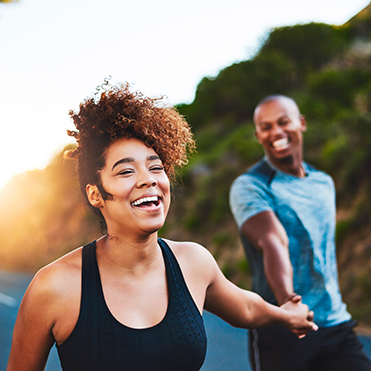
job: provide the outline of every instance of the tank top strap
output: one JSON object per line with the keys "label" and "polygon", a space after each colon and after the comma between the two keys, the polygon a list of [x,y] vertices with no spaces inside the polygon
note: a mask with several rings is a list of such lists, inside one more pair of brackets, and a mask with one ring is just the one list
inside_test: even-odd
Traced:
{"label": "tank top strap", "polygon": [[180,287],[186,284],[183,278],[179,264],[174,254],[168,244],[163,240],[159,237],[158,242],[161,248],[163,256],[167,274],[167,278],[169,291],[169,299],[171,300],[172,295],[174,295]]}
{"label": "tank top strap", "polygon": [[[79,321],[80,328],[83,328],[85,333],[85,342],[90,343],[84,345],[85,352],[92,353],[85,356],[88,363],[95,359],[94,352],[99,352],[100,342],[95,335],[94,325],[91,320],[102,318],[102,315],[104,311],[104,300],[103,293],[96,256],[96,240],[82,247],[82,278],[81,303]],[[86,369],[94,369],[95,365],[91,364],[86,366]]]}
{"label": "tank top strap", "polygon": [[159,237],[158,242],[162,249],[166,268],[168,273],[167,276],[169,292],[169,305],[170,309],[181,315],[188,316],[192,313],[192,317],[200,319],[200,322],[196,325],[204,332],[202,317],[189,291],[179,264],[173,252],[167,243]]}
{"label": "tank top strap", "polygon": [[82,304],[81,308],[89,309],[92,303],[96,302],[97,297],[102,292],[102,288],[96,257],[96,240],[83,247],[82,252],[82,293],[81,298]]}

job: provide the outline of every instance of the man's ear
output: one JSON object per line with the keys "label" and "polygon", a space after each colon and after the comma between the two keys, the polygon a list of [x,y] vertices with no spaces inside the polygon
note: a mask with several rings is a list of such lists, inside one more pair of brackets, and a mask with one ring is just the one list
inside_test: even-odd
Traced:
{"label": "man's ear", "polygon": [[307,125],[306,120],[304,115],[300,115],[300,119],[302,130],[304,133],[307,129]]}
{"label": "man's ear", "polygon": [[258,142],[261,143],[258,132],[256,131],[258,130],[254,130],[254,135]]}
{"label": "man's ear", "polygon": [[98,208],[102,207],[102,197],[96,185],[87,184],[86,187],[86,193],[90,204],[94,207]]}

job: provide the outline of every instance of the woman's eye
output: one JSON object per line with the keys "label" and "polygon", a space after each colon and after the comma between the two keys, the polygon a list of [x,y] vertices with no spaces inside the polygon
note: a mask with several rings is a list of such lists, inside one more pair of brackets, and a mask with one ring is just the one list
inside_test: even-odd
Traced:
{"label": "woman's eye", "polygon": [[155,166],[154,166],[150,169],[153,171],[160,171],[164,170],[164,167],[159,165]]}
{"label": "woman's eye", "polygon": [[127,175],[133,173],[133,171],[131,170],[123,170],[119,172],[118,175]]}

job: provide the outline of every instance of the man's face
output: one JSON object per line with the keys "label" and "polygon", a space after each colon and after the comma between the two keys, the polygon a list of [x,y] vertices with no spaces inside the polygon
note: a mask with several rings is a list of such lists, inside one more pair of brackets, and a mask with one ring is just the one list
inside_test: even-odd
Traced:
{"label": "man's face", "polygon": [[263,147],[266,154],[273,164],[281,163],[292,164],[296,158],[301,161],[302,147],[302,134],[306,129],[306,123],[304,117],[300,115],[299,111],[295,103],[289,99],[285,98],[278,98],[278,99],[265,102],[255,110],[254,119],[256,127],[256,137]]}

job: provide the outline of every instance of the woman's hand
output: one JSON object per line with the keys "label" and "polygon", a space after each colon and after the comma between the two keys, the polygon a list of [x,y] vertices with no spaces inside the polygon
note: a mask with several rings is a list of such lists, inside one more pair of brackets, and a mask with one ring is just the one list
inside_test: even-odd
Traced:
{"label": "woman's hand", "polygon": [[313,321],[314,316],[313,312],[309,310],[308,306],[301,302],[301,296],[295,295],[289,300],[280,307],[285,310],[290,314],[289,321],[284,325],[289,329],[297,335],[299,339],[303,338],[308,332],[313,331],[317,331],[318,327]]}

